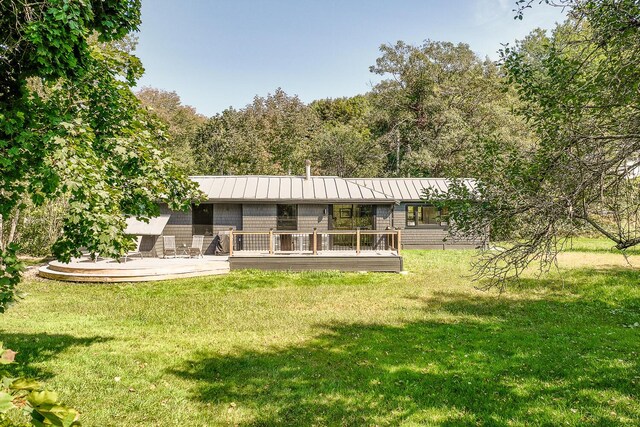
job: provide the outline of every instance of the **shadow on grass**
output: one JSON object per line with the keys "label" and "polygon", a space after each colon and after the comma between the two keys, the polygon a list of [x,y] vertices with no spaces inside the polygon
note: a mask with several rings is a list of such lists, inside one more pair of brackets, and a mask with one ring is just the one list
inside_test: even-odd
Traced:
{"label": "shadow on grass", "polygon": [[87,347],[95,343],[104,342],[110,338],[94,337],[75,337],[71,335],[61,334],[49,334],[43,333],[33,334],[11,333],[0,331],[0,342],[3,342],[4,348],[9,348],[17,352],[16,359],[17,364],[7,365],[6,367],[10,374],[37,378],[43,380],[51,377],[52,374],[38,366],[33,365],[49,360],[70,347],[79,346],[83,346]]}
{"label": "shadow on grass", "polygon": [[[233,357],[203,352],[171,373],[195,382],[194,399],[238,414],[237,423],[252,425],[395,425],[399,424],[472,425],[633,425],[640,416],[639,394],[640,380],[638,329],[622,327],[624,323],[637,318],[640,301],[632,296],[613,303],[594,298],[578,298],[565,294],[536,299],[520,295],[514,299],[458,293],[438,293],[424,300],[425,319],[397,326],[369,324],[338,324],[320,325],[324,332],[302,345],[268,351],[245,351]],[[577,280],[591,278],[587,271],[572,277]],[[589,286],[598,287],[597,280]]]}

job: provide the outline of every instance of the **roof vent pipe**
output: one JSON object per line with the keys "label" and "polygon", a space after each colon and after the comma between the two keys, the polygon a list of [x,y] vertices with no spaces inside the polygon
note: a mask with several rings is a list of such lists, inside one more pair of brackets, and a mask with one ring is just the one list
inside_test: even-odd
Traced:
{"label": "roof vent pipe", "polygon": [[306,160],[305,174],[305,178],[306,180],[310,180],[311,176],[311,162],[310,160]]}

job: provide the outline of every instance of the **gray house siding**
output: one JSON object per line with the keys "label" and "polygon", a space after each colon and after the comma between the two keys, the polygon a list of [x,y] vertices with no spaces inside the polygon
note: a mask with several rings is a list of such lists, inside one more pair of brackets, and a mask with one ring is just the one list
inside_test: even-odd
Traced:
{"label": "gray house siding", "polygon": [[[271,229],[276,229],[277,223],[277,208],[276,204],[242,204],[243,231],[267,231]],[[237,248],[241,248],[245,250],[268,250],[269,246],[268,236],[264,235],[257,236],[255,235],[238,236],[233,243]]]}
{"label": "gray house siding", "polygon": [[484,238],[470,238],[462,236],[456,236],[455,233],[450,233],[449,226],[440,226],[434,225],[427,228],[406,227],[406,206],[413,203],[402,203],[395,206],[393,216],[394,227],[402,230],[402,246],[406,249],[469,249],[483,246]]}
{"label": "gray house siding", "polygon": [[[483,237],[473,238],[451,235],[447,226],[434,225],[427,228],[406,227],[406,206],[412,203],[403,203],[396,205],[376,204],[375,230],[384,230],[388,228],[402,229],[402,246],[406,249],[448,249],[481,247],[484,241]],[[213,216],[213,236],[205,236],[203,249],[206,254],[213,254],[214,249],[212,243],[215,235],[232,227],[237,230],[252,231],[277,230],[277,204],[253,203],[214,203]],[[297,230],[311,232],[315,227],[319,232],[329,230],[329,204],[304,204],[298,204],[298,223]],[[161,212],[172,214],[162,234],[176,236],[176,246],[186,245],[190,246],[192,238],[192,212],[171,212],[166,205],[161,205]],[[268,236],[239,236],[235,244],[251,250],[264,250],[268,248]],[[162,239],[158,238],[151,242],[143,240],[144,250],[149,250],[159,256],[163,255]]]}
{"label": "gray house siding", "polygon": [[377,205],[376,210],[376,230],[384,230],[393,227],[392,216],[392,206],[386,205]]}
{"label": "gray house siding", "polygon": [[228,231],[230,227],[239,230],[243,230],[243,214],[242,216],[243,209],[241,204],[222,203],[214,204],[213,215],[213,233],[214,235],[222,231]]}
{"label": "gray house siding", "polygon": [[277,209],[276,204],[243,204],[242,209],[243,230],[248,231],[267,231],[270,229],[276,229],[277,225]]}
{"label": "gray house siding", "polygon": [[298,207],[298,230],[307,231],[312,231],[314,227],[319,231],[324,231],[328,230],[329,223],[328,216],[328,205],[318,204],[300,204]]}
{"label": "gray house siding", "polygon": [[242,213],[242,204],[222,203],[217,203],[213,205],[213,234],[210,236],[205,236],[203,243],[203,252],[208,255],[211,255],[215,253],[215,249],[213,241],[216,235],[223,231],[228,231],[231,227],[237,230],[241,230],[243,226]]}
{"label": "gray house siding", "polygon": [[[214,254],[213,239],[220,231],[227,231],[231,227],[235,227],[235,229],[242,229],[242,206],[239,204],[221,203],[223,204],[214,204],[213,217],[213,235],[204,237],[203,250],[205,254]],[[191,211],[183,212],[170,210],[166,204],[161,204],[160,209],[161,213],[167,213],[171,215],[167,224],[163,231],[163,235],[168,236],[175,236],[177,248],[183,245],[188,247],[191,246],[193,233],[192,228],[192,215]],[[163,256],[163,238],[154,236],[151,245],[147,248],[143,248],[143,251],[148,251],[157,256]]]}
{"label": "gray house siding", "polygon": [[[160,212],[164,214],[169,214],[171,215],[168,222],[163,231],[163,235],[168,236],[175,236],[176,240],[176,246],[186,245],[190,246],[192,239],[192,216],[190,211],[184,212],[170,210],[166,204],[160,204]],[[163,256],[163,241],[161,237],[157,237],[153,249],[156,256]]]}
{"label": "gray house siding", "polygon": [[[248,203],[243,205],[242,217],[243,223],[243,230],[248,231],[267,231],[271,229],[277,230],[277,204],[250,204]],[[297,230],[304,231],[312,231],[315,226],[319,231],[328,229],[328,216],[324,213],[328,205],[314,204],[298,204],[298,219]],[[260,236],[246,235],[238,238],[242,240],[238,242],[245,250],[268,250],[268,236]]]}

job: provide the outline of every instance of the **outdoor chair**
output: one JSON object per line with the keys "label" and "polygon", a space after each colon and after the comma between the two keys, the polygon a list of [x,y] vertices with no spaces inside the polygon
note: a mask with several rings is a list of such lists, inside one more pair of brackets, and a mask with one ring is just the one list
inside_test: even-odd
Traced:
{"label": "outdoor chair", "polygon": [[142,240],[142,235],[141,237],[140,235],[136,237],[136,245],[135,250],[128,251],[124,256],[124,262],[126,263],[129,257],[136,255],[139,255],[142,260],[143,256],[140,250],[140,248]]}
{"label": "outdoor chair", "polygon": [[175,258],[177,255],[175,240],[175,236],[163,236],[163,256],[165,259],[168,255],[168,254],[172,253]]}
{"label": "outdoor chair", "polygon": [[189,249],[189,256],[198,256],[203,257],[202,247],[203,245],[204,236],[202,235],[193,235],[191,247]]}
{"label": "outdoor chair", "polygon": [[105,259],[104,258],[100,256],[101,255],[97,253],[92,256],[90,252],[85,248],[81,246],[80,250],[81,254],[81,257],[85,257],[89,260],[95,263],[96,262],[100,260]]}

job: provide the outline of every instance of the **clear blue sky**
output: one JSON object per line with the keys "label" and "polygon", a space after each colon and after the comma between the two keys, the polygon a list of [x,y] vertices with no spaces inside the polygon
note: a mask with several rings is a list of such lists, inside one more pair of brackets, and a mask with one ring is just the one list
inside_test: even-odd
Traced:
{"label": "clear blue sky", "polygon": [[366,92],[380,78],[367,71],[379,55],[378,46],[400,40],[417,45],[426,39],[468,43],[477,54],[496,59],[500,44],[522,38],[534,27],[551,28],[555,22],[563,19],[560,9],[538,4],[526,13],[523,21],[513,20],[514,0],[273,0],[181,0],[143,0],[142,22],[137,52],[147,71],[137,86],[149,86],[178,92],[184,103],[195,107],[200,113],[210,116],[230,106],[240,108],[251,102],[255,95],[263,96],[279,87],[291,95],[296,94],[305,102],[330,97],[348,96]]}

